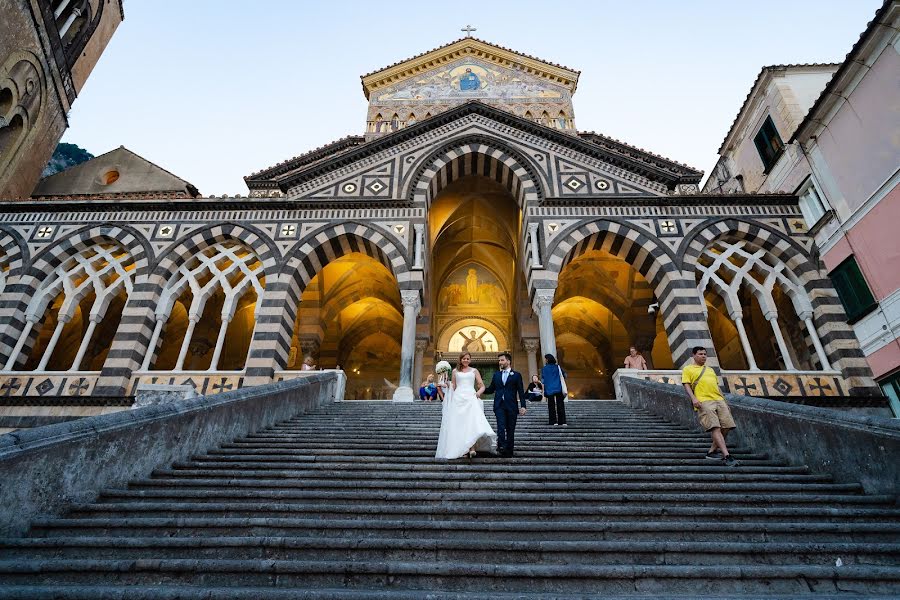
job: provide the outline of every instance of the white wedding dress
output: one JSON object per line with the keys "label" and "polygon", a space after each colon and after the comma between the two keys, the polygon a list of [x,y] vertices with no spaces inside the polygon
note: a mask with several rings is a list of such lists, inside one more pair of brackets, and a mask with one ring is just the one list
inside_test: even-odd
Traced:
{"label": "white wedding dress", "polygon": [[453,390],[449,388],[445,393],[442,409],[442,421],[435,458],[454,459],[465,456],[473,445],[477,451],[491,451],[496,444],[497,436],[486,419],[482,401],[476,396],[475,381],[475,370],[471,369],[467,372],[456,372],[457,388]]}

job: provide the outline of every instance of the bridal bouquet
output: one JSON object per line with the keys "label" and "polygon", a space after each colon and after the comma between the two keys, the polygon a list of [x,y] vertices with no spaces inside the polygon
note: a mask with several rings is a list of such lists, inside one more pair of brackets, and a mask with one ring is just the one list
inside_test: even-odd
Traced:
{"label": "bridal bouquet", "polygon": [[452,370],[451,365],[447,361],[441,360],[443,361],[438,362],[435,368],[435,372],[439,375],[444,375],[449,374]]}

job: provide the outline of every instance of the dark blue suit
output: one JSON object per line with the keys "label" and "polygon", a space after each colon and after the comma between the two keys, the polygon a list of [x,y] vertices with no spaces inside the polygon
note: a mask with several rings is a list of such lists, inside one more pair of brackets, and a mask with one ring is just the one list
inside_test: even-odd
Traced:
{"label": "dark blue suit", "polygon": [[514,436],[519,407],[517,399],[521,402],[521,408],[527,408],[526,397],[523,386],[523,381],[520,373],[512,371],[508,374],[506,384],[503,383],[502,372],[495,372],[490,384],[485,390],[485,394],[495,393],[494,410],[497,419],[498,451],[502,454],[512,454],[514,449]]}

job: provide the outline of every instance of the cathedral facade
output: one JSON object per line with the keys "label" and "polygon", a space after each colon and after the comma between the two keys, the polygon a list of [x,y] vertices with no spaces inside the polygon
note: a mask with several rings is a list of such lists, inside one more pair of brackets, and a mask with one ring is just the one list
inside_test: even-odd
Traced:
{"label": "cathedral facade", "polygon": [[90,178],[95,187],[66,189],[66,171],[41,186],[54,194],[4,203],[0,221],[0,388],[7,405],[90,406],[95,413],[125,405],[141,383],[188,384],[205,394],[303,376],[301,364],[307,356],[320,368],[341,368],[347,375],[347,398],[411,399],[434,362],[469,350],[483,370],[491,368],[498,351],[509,350],[526,378],[537,371],[542,354],[556,354],[569,373],[574,397],[613,397],[613,375],[633,344],[647,357],[651,369],[636,376],[673,382],[693,346],[706,346],[729,391],[765,396],[867,395],[878,392],[833,286],[821,268],[795,196],[788,194],[700,194],[702,172],[611,138],[576,130],[573,103],[579,72],[468,37],[362,77],[369,106],[362,135],[345,138],[246,177],[248,197],[197,197],[186,182],[158,191],[127,187],[129,170],[99,158],[79,166],[79,182]]}

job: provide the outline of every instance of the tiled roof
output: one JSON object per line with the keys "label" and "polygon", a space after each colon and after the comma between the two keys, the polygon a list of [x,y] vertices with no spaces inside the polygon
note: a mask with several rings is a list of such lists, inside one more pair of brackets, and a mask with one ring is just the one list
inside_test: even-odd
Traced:
{"label": "tiled roof", "polygon": [[704,172],[688,165],[652,152],[642,148],[631,145],[617,139],[592,131],[580,132],[577,134],[583,138],[599,144],[610,150],[617,151],[625,150],[627,155],[635,157],[634,153],[659,160],[696,173],[701,174]]}
{"label": "tiled roof", "polygon": [[749,103],[758,84],[765,73],[775,71],[797,68],[824,67],[838,67],[840,63],[794,63],[790,64],[784,64],[764,66],[760,71],[750,88],[740,108],[734,118],[717,152],[721,154],[728,139],[731,135],[740,117]]}
{"label": "tiled roof", "polygon": [[319,161],[351,149],[365,142],[364,136],[349,135],[324,145],[256,172],[243,178],[246,183],[262,183],[266,181],[302,166],[309,166]]}
{"label": "tiled roof", "polygon": [[844,61],[833,75],[800,124],[790,138],[789,142],[793,142],[801,130],[805,128],[813,118],[828,96],[834,93],[839,81],[846,71],[856,62],[857,56],[867,38],[875,31],[876,27],[883,18],[891,5],[895,4],[895,0],[886,0],[877,11],[872,19],[868,23],[865,30],[860,34],[859,38],[847,54]]}
{"label": "tiled roof", "polygon": [[594,155],[626,169],[632,169],[654,181],[664,182],[672,188],[677,183],[698,183],[703,175],[701,171],[598,134],[587,134],[587,139],[544,126],[517,116],[512,113],[476,100],[472,100],[406,127],[338,153],[334,153],[312,163],[299,166],[295,171],[277,177],[279,185],[284,192],[290,186],[319,175],[340,162],[346,163],[397,144],[471,113],[477,113],[551,139],[560,144]]}
{"label": "tiled roof", "polygon": [[433,52],[439,51],[453,45],[466,40],[470,40],[479,42],[497,49],[509,52],[559,68],[573,72],[580,75],[580,71],[575,70],[566,66],[523,53],[519,51],[494,44],[475,37],[463,37],[446,44],[421,53],[386,66],[361,76],[362,79],[424,56]]}
{"label": "tiled roof", "polygon": [[161,192],[151,192],[131,192],[100,194],[87,194],[67,195],[0,198],[0,202],[33,202],[56,201],[86,201],[134,199],[202,199],[203,197],[195,196],[183,191]]}

